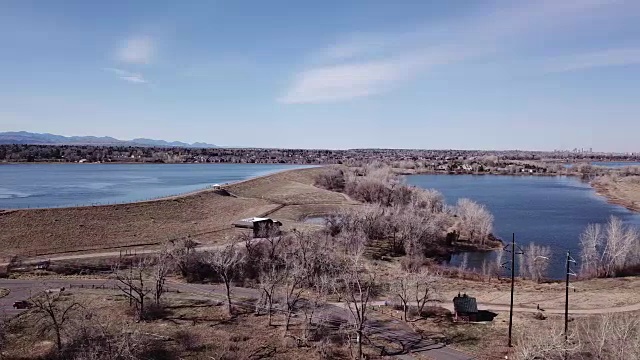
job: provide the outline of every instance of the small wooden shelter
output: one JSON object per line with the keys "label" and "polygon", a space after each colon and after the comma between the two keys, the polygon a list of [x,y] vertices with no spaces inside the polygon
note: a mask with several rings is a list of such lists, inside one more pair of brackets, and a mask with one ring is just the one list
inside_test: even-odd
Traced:
{"label": "small wooden shelter", "polygon": [[257,238],[265,237],[271,232],[278,229],[283,224],[279,221],[268,218],[260,217],[251,217],[253,218],[242,219],[232,224],[236,227],[251,229],[253,230],[254,237]]}
{"label": "small wooden shelter", "polygon": [[473,322],[478,321],[478,310],[476,298],[468,296],[466,293],[462,295],[459,294],[453,299],[454,309],[454,321],[459,322]]}

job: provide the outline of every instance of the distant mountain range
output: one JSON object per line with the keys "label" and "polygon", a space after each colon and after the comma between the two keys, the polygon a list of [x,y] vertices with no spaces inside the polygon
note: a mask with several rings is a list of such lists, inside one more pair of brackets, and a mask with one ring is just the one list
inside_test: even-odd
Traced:
{"label": "distant mountain range", "polygon": [[198,142],[192,144],[176,141],[169,142],[164,140],[156,140],[152,139],[138,138],[131,140],[121,140],[110,137],[80,136],[73,136],[69,137],[45,133],[33,133],[21,131],[19,132],[0,132],[0,144],[22,144],[45,145],[88,145],[111,146],[128,146],[151,147],[174,147],[197,148],[210,148],[217,147],[216,145]]}

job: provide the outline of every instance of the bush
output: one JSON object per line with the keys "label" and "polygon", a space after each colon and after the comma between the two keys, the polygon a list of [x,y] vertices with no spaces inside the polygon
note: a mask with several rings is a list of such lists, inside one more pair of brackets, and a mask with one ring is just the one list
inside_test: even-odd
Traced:
{"label": "bush", "polygon": [[173,338],[181,349],[185,351],[191,351],[196,349],[199,341],[197,335],[190,332],[186,330],[178,330],[174,333]]}
{"label": "bush", "polygon": [[341,192],[344,191],[345,185],[345,176],[344,172],[340,169],[336,168],[331,168],[322,172],[316,176],[315,183],[316,186],[324,188],[328,190]]}

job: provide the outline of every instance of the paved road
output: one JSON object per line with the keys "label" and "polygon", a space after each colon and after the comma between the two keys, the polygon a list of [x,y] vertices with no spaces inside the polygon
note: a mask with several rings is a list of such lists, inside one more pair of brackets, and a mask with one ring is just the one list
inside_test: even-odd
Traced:
{"label": "paved road", "polygon": [[[370,338],[379,339],[396,344],[396,348],[405,349],[397,357],[405,359],[412,358],[410,353],[423,353],[436,360],[469,360],[473,358],[468,355],[446,347],[444,344],[439,344],[429,339],[425,339],[410,328],[405,322],[381,317],[374,312],[370,312],[370,319],[364,331]],[[116,281],[111,279],[95,280],[85,279],[45,280],[18,280],[0,279],[0,288],[10,289],[9,295],[0,299],[0,317],[4,316],[8,317],[16,315],[25,310],[17,310],[12,308],[12,304],[16,301],[28,299],[29,297],[47,289],[57,288],[92,287],[103,287],[110,288],[116,285]],[[167,290],[207,296],[220,300],[224,300],[224,288],[219,285],[197,284],[189,284],[173,282],[168,282],[166,286]],[[324,319],[328,323],[337,326],[351,321],[351,314],[344,304],[328,304],[318,311],[316,318]],[[259,297],[259,290],[247,288],[234,288],[232,292],[235,299],[234,304],[252,309],[254,300]],[[394,355],[390,350],[388,355]]]}

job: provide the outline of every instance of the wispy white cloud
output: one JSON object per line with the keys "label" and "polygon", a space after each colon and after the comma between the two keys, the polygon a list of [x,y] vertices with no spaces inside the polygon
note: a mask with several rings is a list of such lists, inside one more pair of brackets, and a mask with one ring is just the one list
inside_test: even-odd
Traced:
{"label": "wispy white cloud", "polygon": [[124,70],[116,68],[104,68],[103,70],[113,73],[118,76],[118,78],[129,82],[138,84],[143,83],[147,83],[147,82],[146,78],[145,80],[142,74],[138,73],[131,72]]}
{"label": "wispy white cloud", "polygon": [[629,65],[636,65],[640,64],[640,48],[623,48],[619,49],[610,49],[582,54],[559,57],[549,60],[545,67],[548,72],[566,72],[584,70],[594,68]]}
{"label": "wispy white cloud", "polygon": [[535,2],[517,1],[517,5],[506,8],[496,8],[484,13],[432,26],[424,26],[411,31],[392,33],[351,34],[334,44],[313,52],[309,65],[295,76],[291,85],[278,101],[285,104],[335,102],[382,93],[391,89],[397,84],[429,71],[438,66],[442,66],[480,57],[510,46],[517,46],[525,35],[551,30],[588,18],[602,9],[618,4],[619,0],[574,0],[570,1],[540,0]]}
{"label": "wispy white cloud", "polygon": [[367,96],[379,93],[393,86],[394,83],[408,79],[417,72],[426,70],[435,66],[461,60],[473,52],[467,49],[444,48],[434,48],[377,61],[350,63],[315,67],[298,74],[292,87],[279,101],[286,104],[331,102]]}
{"label": "wispy white cloud", "polygon": [[116,51],[116,57],[118,61],[126,63],[137,64],[147,64],[151,62],[155,54],[155,44],[153,40],[150,36],[142,35],[137,36],[133,36],[126,39]]}

